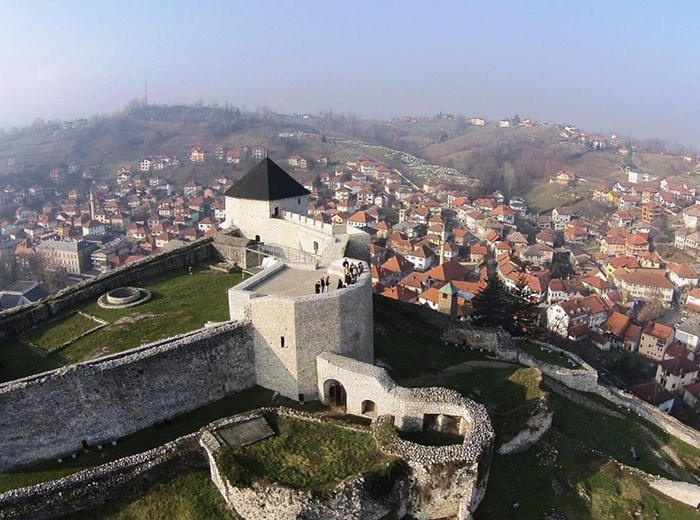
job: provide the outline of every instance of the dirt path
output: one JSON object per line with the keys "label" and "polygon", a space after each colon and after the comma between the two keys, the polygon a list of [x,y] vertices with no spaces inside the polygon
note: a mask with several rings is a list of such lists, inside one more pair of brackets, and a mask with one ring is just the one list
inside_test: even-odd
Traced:
{"label": "dirt path", "polygon": [[501,361],[495,361],[485,360],[483,361],[469,361],[456,365],[451,366],[439,372],[430,374],[424,374],[414,378],[398,380],[398,384],[409,387],[422,386],[433,386],[438,385],[456,375],[465,374],[477,370],[487,368],[506,368],[516,366],[520,366]]}

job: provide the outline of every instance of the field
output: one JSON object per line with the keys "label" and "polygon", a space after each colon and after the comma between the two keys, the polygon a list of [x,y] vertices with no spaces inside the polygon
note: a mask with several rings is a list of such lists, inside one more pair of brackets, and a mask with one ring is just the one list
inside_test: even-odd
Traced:
{"label": "field", "polygon": [[382,455],[378,450],[372,434],[353,431],[329,424],[322,424],[283,416],[270,415],[266,418],[277,435],[251,446],[233,451],[235,462],[244,468],[251,478],[277,483],[296,489],[323,491],[331,488],[346,478],[361,472],[374,471],[383,471],[393,462],[393,458]]}
{"label": "field", "polygon": [[208,470],[196,470],[178,476],[171,480],[157,485],[146,494],[137,498],[126,498],[111,502],[97,509],[72,515],[64,520],[135,520],[139,519],[160,520],[236,520],[238,516],[229,510],[211,480]]}
{"label": "field", "polygon": [[152,299],[148,302],[132,308],[117,310],[102,309],[96,302],[85,302],[67,311],[51,322],[41,325],[27,333],[27,337],[40,345],[49,347],[71,338],[90,324],[93,328],[97,324],[90,320],[70,314],[72,310],[79,310],[107,321],[108,325],[43,358],[16,340],[0,342],[0,382],[11,380],[54,368],[128,350],[143,344],[201,328],[208,321],[228,321],[227,289],[241,281],[241,274],[227,274],[197,266],[191,275],[184,271],[151,280],[141,285],[152,293]]}

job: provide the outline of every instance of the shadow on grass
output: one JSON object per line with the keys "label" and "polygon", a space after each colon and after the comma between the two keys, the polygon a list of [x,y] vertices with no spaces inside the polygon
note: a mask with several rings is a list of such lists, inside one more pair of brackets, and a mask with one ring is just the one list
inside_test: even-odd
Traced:
{"label": "shadow on grass", "polygon": [[164,421],[118,440],[117,446],[107,445],[100,450],[93,446],[89,447],[88,451],[77,451],[75,459],[69,458],[60,463],[52,460],[0,474],[0,492],[59,478],[76,472],[124,457],[153,449],[184,435],[195,432],[215,420],[260,407],[271,406],[283,406],[313,412],[326,409],[320,402],[313,402],[302,405],[260,387],[255,387],[227,397],[216,402],[169,420]]}

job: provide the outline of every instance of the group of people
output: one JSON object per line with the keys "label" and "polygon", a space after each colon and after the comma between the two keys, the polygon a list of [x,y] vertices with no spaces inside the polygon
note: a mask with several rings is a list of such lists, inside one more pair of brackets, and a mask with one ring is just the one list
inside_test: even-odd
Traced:
{"label": "group of people", "polygon": [[[344,279],[338,278],[337,289],[341,289],[355,283],[364,270],[363,262],[354,263],[350,264],[346,258],[343,263],[344,275]],[[330,281],[329,276],[321,277],[315,284],[315,293],[318,294],[330,292]]]}
{"label": "group of people", "polygon": [[349,263],[346,258],[343,263],[344,273],[344,282],[345,286],[355,283],[360,275],[363,273],[364,268],[362,261],[357,264],[353,263]]}
{"label": "group of people", "polygon": [[322,276],[320,280],[316,282],[315,287],[315,293],[317,294],[326,292],[330,292],[330,284],[329,275],[324,278]]}

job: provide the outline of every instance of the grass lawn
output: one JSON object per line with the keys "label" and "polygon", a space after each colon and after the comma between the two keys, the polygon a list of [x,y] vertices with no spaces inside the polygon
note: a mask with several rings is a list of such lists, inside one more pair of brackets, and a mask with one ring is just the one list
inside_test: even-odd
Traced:
{"label": "grass lawn", "polygon": [[374,297],[375,339],[374,337],[375,357],[389,364],[391,376],[396,379],[407,379],[425,373],[437,372],[449,366],[472,360],[486,360],[485,355],[480,352],[445,344],[440,339],[441,331],[435,326],[425,320],[413,315],[409,316],[403,313],[405,308],[383,297]]}
{"label": "grass lawn", "polygon": [[215,420],[253,409],[266,406],[284,406],[312,411],[322,408],[321,403],[309,403],[302,405],[280,396],[272,397],[274,392],[258,387],[235,394],[166,422],[145,429],[121,439],[116,446],[107,445],[101,451],[91,447],[88,453],[80,452],[76,459],[68,459],[61,463],[49,461],[0,474],[0,492],[56,479],[73,473],[127,456],[137,454],[162,445],[179,437],[196,431]]}
{"label": "grass lawn", "polygon": [[553,365],[571,369],[581,369],[579,364],[570,362],[567,356],[554,351],[549,351],[543,350],[541,346],[530,342],[521,340],[516,344],[520,349],[537,359]]}
{"label": "grass lawn", "polygon": [[57,319],[30,330],[24,337],[41,348],[48,351],[96,327],[99,323],[85,316],[76,313],[74,314],[67,314]]}
{"label": "grass lawn", "polygon": [[[242,280],[241,274],[229,274],[198,267],[191,276],[186,270],[150,280],[141,285],[152,292],[152,299],[147,303],[131,308],[116,310],[102,309],[95,301],[78,304],[74,310],[80,310],[109,322],[109,324],[43,359],[28,348],[13,340],[0,342],[0,381],[8,381],[50,369],[124,351],[143,344],[201,328],[208,321],[228,321],[227,290]],[[59,319],[48,326],[41,326],[28,333],[29,338],[39,338],[47,344],[69,337],[77,330],[78,321],[71,318]],[[88,321],[94,326],[95,322]]]}
{"label": "grass lawn", "polygon": [[700,516],[695,509],[675,501],[650,488],[644,480],[594,452],[571,444],[568,438],[555,428],[535,446],[522,454],[506,456],[494,454],[486,495],[474,515],[476,520],[503,520],[544,518],[555,511],[562,515],[555,518],[590,520],[621,518],[636,518],[648,520],[697,520]]}
{"label": "grass lawn", "polygon": [[228,509],[220,494],[212,482],[208,470],[195,470],[178,476],[171,480],[156,485],[145,494],[136,498],[122,498],[96,509],[76,514],[70,515],[70,520],[134,520],[138,519],[161,520],[234,520],[238,517]]}
{"label": "grass lawn", "polygon": [[[551,395],[554,405],[553,425],[560,432],[574,442],[572,448],[579,443],[592,449],[599,450],[604,454],[620,462],[640,469],[648,473],[673,478],[658,462],[650,452],[648,437],[640,424],[629,415],[623,418],[616,418],[597,413],[577,405],[566,399],[557,395]],[[641,460],[636,461],[631,454],[630,447],[634,447]]]}
{"label": "grass lawn", "polygon": [[252,477],[274,482],[297,489],[324,490],[332,487],[344,479],[361,472],[386,469],[394,459],[383,455],[379,452],[371,434],[352,431],[333,425],[317,423],[289,417],[269,415],[267,419],[277,435],[271,438],[235,452],[235,460],[247,470]]}

